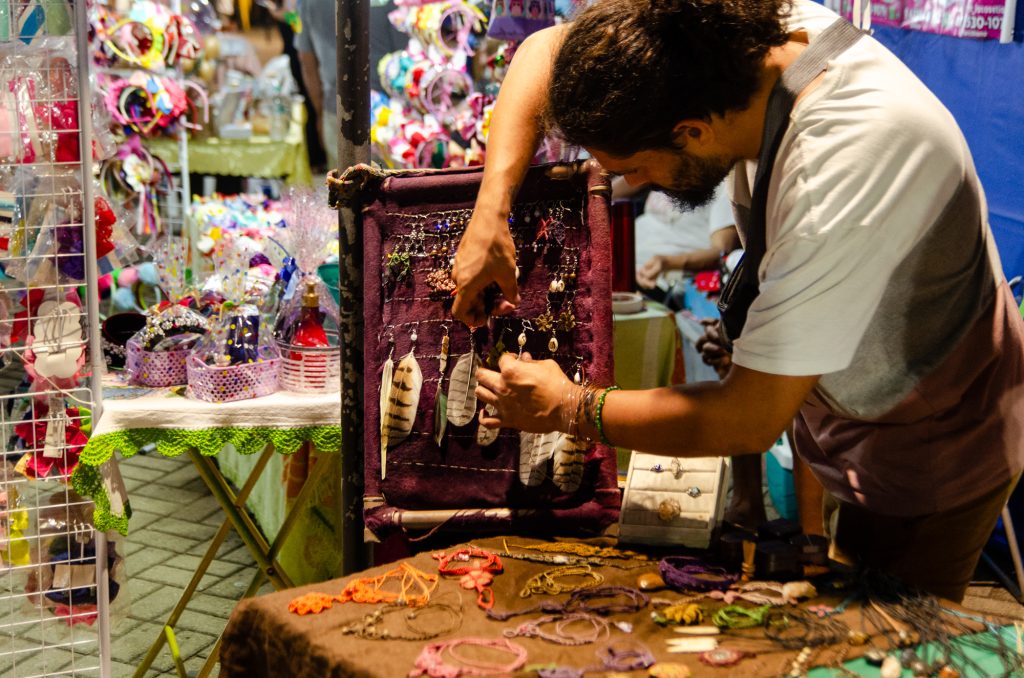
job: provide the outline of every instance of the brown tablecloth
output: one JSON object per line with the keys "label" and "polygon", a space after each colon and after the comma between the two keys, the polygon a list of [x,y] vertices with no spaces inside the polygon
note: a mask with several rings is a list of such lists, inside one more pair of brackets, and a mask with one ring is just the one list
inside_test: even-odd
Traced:
{"label": "brown tablecloth", "polygon": [[[395,567],[394,563],[343,578],[241,601],[232,614],[224,634],[220,660],[222,676],[251,678],[291,676],[375,676],[394,678],[407,675],[425,643],[461,637],[503,638],[502,631],[543,614],[516,617],[504,623],[489,619],[475,604],[476,592],[460,589],[457,578],[443,579],[434,595],[452,600],[457,593],[462,593],[463,620],[460,628],[449,635],[429,641],[374,641],[341,634],[338,628],[361,619],[378,606],[354,603],[337,604],[319,614],[300,616],[287,611],[289,601],[310,591],[338,594],[351,578],[379,575]],[[579,668],[601,666],[596,653],[611,644],[621,647],[641,643],[660,661],[687,665],[694,676],[776,676],[786,674],[797,651],[784,651],[765,638],[762,628],[719,635],[720,647],[740,649],[754,655],[731,668],[709,667],[699,662],[695,654],[668,654],[666,640],[682,636],[653,622],[650,606],[635,614],[612,614],[610,621],[627,621],[633,624],[632,634],[612,627],[609,639],[575,647],[559,646],[537,638],[513,638],[529,651],[527,665],[551,664]],[[504,573],[494,577],[495,611],[523,609],[551,598],[546,596],[519,597],[520,590],[531,577],[553,566],[504,557]],[[656,559],[650,567],[626,570],[607,567],[597,569],[606,578],[602,585],[635,586],[638,575],[657,570]],[[844,644],[815,651],[811,664],[825,666],[859,655],[866,648],[852,648]],[[406,560],[425,572],[436,573],[438,564],[427,552]],[[842,616],[851,628],[862,628],[860,611],[850,608]],[[479,540],[475,545],[501,552],[501,538]],[[510,551],[523,552],[512,544],[538,543],[528,539],[509,537]],[[651,596],[678,600],[682,594],[664,590]],[[817,598],[809,604],[838,604],[841,600]],[[700,604],[711,611],[722,604],[704,599]],[[557,598],[565,601],[568,593]],[[629,675],[647,675],[645,671]]]}

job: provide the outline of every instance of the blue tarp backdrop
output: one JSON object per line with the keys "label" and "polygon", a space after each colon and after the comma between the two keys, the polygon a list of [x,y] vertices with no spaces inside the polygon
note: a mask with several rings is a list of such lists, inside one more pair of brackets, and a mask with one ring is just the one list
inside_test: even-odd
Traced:
{"label": "blue tarp backdrop", "polygon": [[[968,141],[987,196],[991,223],[1007,278],[1024,273],[1024,139],[1024,46],[1019,42],[1000,44],[996,41],[961,39],[906,30],[878,27],[873,35],[905,62],[945,104],[956,118]],[[1024,26],[1024,2],[1018,8],[1017,27]]]}

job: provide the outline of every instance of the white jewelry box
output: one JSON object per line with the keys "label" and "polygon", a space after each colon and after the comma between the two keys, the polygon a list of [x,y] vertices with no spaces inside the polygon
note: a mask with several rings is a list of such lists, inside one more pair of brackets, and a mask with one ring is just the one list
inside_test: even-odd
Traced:
{"label": "white jewelry box", "polygon": [[726,492],[725,478],[728,465],[728,458],[716,457],[688,458],[668,457],[632,452],[620,515],[619,538],[624,542],[706,548],[710,543],[712,534],[723,512]]}

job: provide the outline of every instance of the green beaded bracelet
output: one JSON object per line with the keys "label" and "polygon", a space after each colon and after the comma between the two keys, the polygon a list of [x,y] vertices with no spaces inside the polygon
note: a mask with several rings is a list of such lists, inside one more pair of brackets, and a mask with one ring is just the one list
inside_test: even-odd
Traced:
{"label": "green beaded bracelet", "polygon": [[595,425],[601,442],[609,446],[613,444],[607,438],[604,432],[602,416],[606,397],[609,392],[619,390],[621,387],[612,385],[606,388],[601,394],[598,399],[595,414]]}

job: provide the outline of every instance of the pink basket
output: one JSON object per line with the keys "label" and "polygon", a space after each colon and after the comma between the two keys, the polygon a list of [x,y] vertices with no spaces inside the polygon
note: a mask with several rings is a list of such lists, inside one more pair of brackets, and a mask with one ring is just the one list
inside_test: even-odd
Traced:
{"label": "pink basket", "polygon": [[130,376],[130,381],[135,384],[153,387],[164,387],[187,384],[188,380],[186,361],[190,353],[190,349],[171,351],[146,351],[133,337],[127,343],[126,369]]}
{"label": "pink basket", "polygon": [[261,362],[242,364],[225,367],[210,366],[194,355],[190,355],[187,360],[188,396],[208,402],[227,402],[262,397],[278,391],[278,376],[280,361],[275,350],[274,357],[269,357]]}

